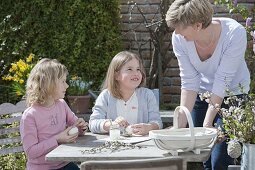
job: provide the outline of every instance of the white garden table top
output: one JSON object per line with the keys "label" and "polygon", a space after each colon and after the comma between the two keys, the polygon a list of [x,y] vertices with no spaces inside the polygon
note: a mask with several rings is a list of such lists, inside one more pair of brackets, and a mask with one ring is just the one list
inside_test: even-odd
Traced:
{"label": "white garden table top", "polygon": [[[141,149],[137,148],[129,150],[124,150],[112,152],[110,151],[103,152],[92,154],[81,152],[92,148],[97,147],[104,144],[105,140],[104,139],[110,137],[107,135],[102,135],[90,133],[86,133],[85,136],[78,137],[77,143],[68,144],[64,144],[60,145],[46,155],[46,160],[51,161],[69,161],[82,162],[90,160],[127,160],[136,159],[157,158],[170,157],[172,156],[168,151],[159,149],[152,140],[149,140],[135,144],[143,147]],[[186,169],[186,162],[202,162],[207,160],[210,156],[211,148],[208,148],[202,149],[200,154],[195,154],[192,152],[181,152],[177,157],[182,158],[184,162],[184,169]]]}

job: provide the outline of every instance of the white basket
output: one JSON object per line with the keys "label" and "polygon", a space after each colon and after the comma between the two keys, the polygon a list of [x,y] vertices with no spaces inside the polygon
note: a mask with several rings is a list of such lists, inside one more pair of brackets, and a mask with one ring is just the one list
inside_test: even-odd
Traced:
{"label": "white basket", "polygon": [[[175,110],[174,113],[173,128],[169,129],[155,130],[153,130],[149,132],[149,136],[155,143],[157,147],[164,150],[168,150],[172,155],[178,155],[178,151],[192,151],[196,154],[200,154],[200,149],[208,146],[213,143],[216,138],[217,134],[217,129],[213,128],[197,127],[194,128],[193,122],[190,113],[186,107],[182,106],[178,106]],[[185,113],[189,124],[189,128],[178,128],[178,115],[180,109],[182,109]]]}

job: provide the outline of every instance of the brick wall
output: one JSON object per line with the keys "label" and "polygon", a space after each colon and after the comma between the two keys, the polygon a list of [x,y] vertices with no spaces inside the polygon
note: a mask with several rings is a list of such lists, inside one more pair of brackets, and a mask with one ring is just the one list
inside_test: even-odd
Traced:
{"label": "brick wall", "polygon": [[[127,0],[121,0],[120,6],[121,12],[121,25],[123,45],[125,49],[137,52],[140,48],[140,53],[147,73],[149,72],[149,68],[151,63],[151,50],[153,45],[150,41],[150,35],[143,18],[136,6],[132,6],[133,3]],[[171,40],[171,33],[165,35],[163,46],[169,49],[167,52],[166,57],[162,62],[167,65],[166,69],[162,74],[162,84],[163,84],[161,92],[161,103],[167,104],[168,103],[179,103],[180,99],[180,81],[178,63],[172,51]],[[142,12],[147,21],[152,22],[158,21],[163,18],[159,12],[159,6],[160,0],[134,0],[139,8]],[[245,22],[240,15],[234,14],[229,14],[227,9],[223,7],[214,5],[215,15],[217,17],[231,17],[235,19],[240,23],[244,24]],[[239,0],[238,3],[242,3],[250,7],[254,6],[255,0]],[[215,1],[211,0],[212,4]],[[174,0],[170,0],[170,4],[171,2]]]}

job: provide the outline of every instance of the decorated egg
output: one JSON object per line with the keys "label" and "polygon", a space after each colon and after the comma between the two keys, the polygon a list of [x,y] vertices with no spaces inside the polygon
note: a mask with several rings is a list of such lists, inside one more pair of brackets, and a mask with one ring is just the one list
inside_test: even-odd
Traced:
{"label": "decorated egg", "polygon": [[73,135],[77,133],[78,133],[78,128],[76,127],[74,127],[68,131],[68,135]]}
{"label": "decorated egg", "polygon": [[125,130],[128,135],[132,135],[133,133],[133,128],[131,128],[130,124],[128,127],[127,126]]}

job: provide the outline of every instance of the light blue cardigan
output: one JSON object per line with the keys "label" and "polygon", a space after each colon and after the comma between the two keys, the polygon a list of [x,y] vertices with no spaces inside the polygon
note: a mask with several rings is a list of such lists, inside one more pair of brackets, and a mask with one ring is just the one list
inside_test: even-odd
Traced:
{"label": "light blue cardigan", "polygon": [[[93,112],[90,117],[89,124],[90,131],[94,133],[103,133],[100,129],[100,124],[107,119],[110,119],[115,120],[118,116],[117,117],[117,112],[116,105],[117,99],[111,95],[107,89],[106,89],[101,92],[96,101],[95,105],[92,110],[93,110]],[[153,93],[152,90],[151,90],[147,88],[141,87],[136,89],[136,93],[138,100],[138,112],[137,123],[157,123],[161,129],[163,125],[162,126],[162,121],[159,112],[159,106]]]}

